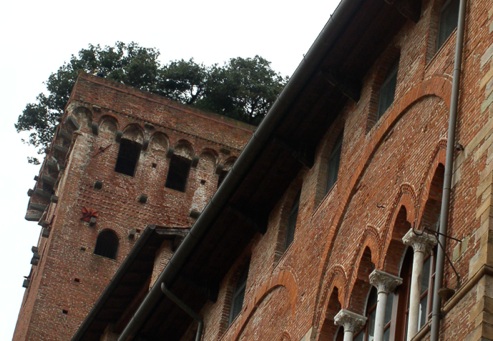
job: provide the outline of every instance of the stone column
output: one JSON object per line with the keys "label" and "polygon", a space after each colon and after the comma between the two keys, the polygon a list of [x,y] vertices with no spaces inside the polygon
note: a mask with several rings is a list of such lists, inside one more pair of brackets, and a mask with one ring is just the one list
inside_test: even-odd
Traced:
{"label": "stone column", "polygon": [[425,257],[429,254],[433,247],[437,244],[437,240],[434,235],[424,232],[419,232],[417,233],[412,229],[406,233],[402,239],[404,244],[412,247],[414,252],[413,255],[413,264],[411,281],[409,305],[408,330],[407,335],[407,340],[411,340],[418,331],[419,315],[419,308],[421,289],[421,276]]}
{"label": "stone column", "polygon": [[334,324],[344,327],[344,341],[353,341],[354,333],[358,332],[363,327],[366,322],[367,318],[363,316],[350,311],[349,310],[341,309],[334,317]]}
{"label": "stone column", "polygon": [[393,292],[398,285],[402,284],[402,279],[398,277],[382,271],[376,269],[369,275],[370,283],[377,289],[378,297],[376,311],[374,338],[375,341],[382,341],[384,333],[385,321],[386,306],[389,293]]}

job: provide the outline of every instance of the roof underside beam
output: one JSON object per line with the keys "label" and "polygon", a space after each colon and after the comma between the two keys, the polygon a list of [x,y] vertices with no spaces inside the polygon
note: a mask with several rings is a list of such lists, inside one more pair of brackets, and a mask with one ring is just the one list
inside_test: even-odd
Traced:
{"label": "roof underside beam", "polygon": [[406,18],[416,23],[418,22],[421,14],[421,1],[405,0],[385,0],[389,5],[394,6],[399,13]]}

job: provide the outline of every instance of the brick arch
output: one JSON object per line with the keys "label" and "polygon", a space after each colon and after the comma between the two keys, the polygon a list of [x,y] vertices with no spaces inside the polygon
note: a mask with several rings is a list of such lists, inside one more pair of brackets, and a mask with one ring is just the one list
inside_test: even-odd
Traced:
{"label": "brick arch", "polygon": [[[432,188],[436,173],[439,167],[444,167],[445,163],[446,155],[446,148],[447,140],[441,140],[437,145],[428,164],[428,170],[423,176],[421,183],[425,184],[422,189],[418,195],[418,204],[420,209],[416,218],[416,222],[415,226],[419,227],[421,222],[423,221],[423,214],[425,213],[426,203],[430,197]],[[440,194],[441,197],[441,191]]]}
{"label": "brick arch", "polygon": [[365,229],[360,239],[356,250],[360,250],[359,254],[355,254],[354,260],[358,259],[361,260],[363,250],[367,247],[371,252],[371,256],[372,256],[371,260],[373,264],[377,265],[380,258],[381,243],[378,231],[374,226],[368,225]]}
{"label": "brick arch", "polygon": [[167,135],[165,133],[161,132],[156,132],[151,135],[150,139],[149,148],[151,151],[158,152],[165,152],[168,150],[169,146],[169,139]]}
{"label": "brick arch", "polygon": [[237,159],[237,157],[235,156],[230,156],[232,157],[228,157],[225,161],[224,159],[223,165],[223,169],[227,171],[231,170],[231,169],[236,161]]}
{"label": "brick arch", "polygon": [[374,270],[375,264],[373,261],[374,257],[368,244],[358,252],[358,262],[353,264],[357,264],[357,267],[353,267],[353,271],[349,275],[346,288],[346,294],[344,298],[344,306],[354,312],[362,314],[366,303],[366,298],[370,287],[369,278],[370,273]]}
{"label": "brick arch", "polygon": [[76,118],[79,124],[79,125],[83,126],[84,123],[87,128],[88,127],[92,124],[93,119],[93,115],[92,111],[88,108],[84,106],[78,106],[71,110],[72,115]]}
{"label": "brick arch", "polygon": [[175,148],[175,154],[185,158],[191,159],[194,157],[195,153],[193,148],[192,143],[187,140],[183,139],[181,139],[176,143]]}
{"label": "brick arch", "polygon": [[385,244],[386,249],[384,253],[385,256],[381,265],[380,268],[389,273],[398,276],[400,272],[400,263],[406,251],[406,246],[402,243],[402,238],[409,230],[413,226],[413,222],[410,218],[408,212],[407,207],[404,202],[394,212],[391,226],[387,232],[388,235]]}
{"label": "brick arch", "polygon": [[335,321],[334,318],[341,309],[342,307],[341,301],[339,298],[339,291],[338,287],[334,287],[331,291],[331,293],[329,296],[328,302],[326,305],[326,310],[324,314],[325,318],[323,319],[321,324],[318,329],[318,335],[319,339],[328,340],[332,335],[336,335],[339,326],[335,325]]}
{"label": "brick arch", "polygon": [[326,285],[325,283],[324,288],[328,288],[328,290],[324,290],[321,302],[323,302],[322,306],[317,306],[315,310],[320,312],[318,319],[314,320],[314,325],[318,326],[318,330],[321,330],[323,325],[333,291],[337,288],[338,290],[338,299],[342,306],[343,299],[346,295],[347,282],[347,278],[346,273],[342,265],[337,264],[333,266],[327,271],[328,275],[322,280],[326,280]]}
{"label": "brick arch", "polygon": [[114,136],[118,130],[119,123],[117,119],[113,116],[109,115],[105,115],[100,118],[99,123],[99,129],[102,135]]}
{"label": "brick arch", "polygon": [[[327,242],[321,254],[321,260],[319,268],[319,277],[321,279],[329,266],[330,258],[334,240],[349,205],[352,196],[356,190],[358,184],[370,162],[369,161],[376,152],[387,135],[400,118],[415,104],[424,98],[429,97],[435,97],[444,103],[448,110],[450,106],[451,81],[450,77],[440,76],[435,75],[426,79],[412,88],[396,100],[393,105],[379,123],[378,127],[368,135],[359,163],[353,167],[352,176],[344,190],[340,193],[340,200],[341,204],[338,209],[334,211],[334,217],[333,222],[330,228],[333,238]],[[323,281],[320,281],[317,291],[316,305],[319,306],[321,297],[323,290]],[[319,316],[315,316],[313,320],[318,320]],[[314,315],[320,314],[316,309]]]}
{"label": "brick arch", "polygon": [[[219,155],[214,149],[210,148],[205,148],[200,152],[200,156],[199,159],[208,158],[212,160],[215,166],[217,164]],[[200,159],[199,162],[200,164]]]}
{"label": "brick arch", "polygon": [[293,315],[296,310],[296,303],[298,296],[298,285],[294,276],[290,271],[283,270],[271,277],[265,282],[254,292],[253,299],[248,300],[247,304],[240,318],[240,320],[234,333],[233,340],[238,340],[246,327],[248,323],[253,316],[257,309],[266,298],[273,292],[282,288],[287,290],[289,297],[289,305],[291,309],[291,315]]}
{"label": "brick arch", "polygon": [[[410,227],[414,225],[416,218],[417,195],[413,187],[409,183],[405,183],[400,186],[398,193],[396,194],[392,203],[392,207],[385,224],[382,235],[384,239],[382,243],[382,255],[387,255],[391,243],[399,241],[399,243],[403,235],[401,229],[396,230],[396,223],[401,224],[400,215],[404,208],[406,215],[406,219],[409,223]],[[379,263],[378,267],[385,270],[388,265],[385,257]],[[395,274],[393,270],[388,272]]]}
{"label": "brick arch", "polygon": [[142,127],[141,127],[137,124],[128,124],[123,131],[122,139],[123,138],[142,144],[144,139],[144,133]]}
{"label": "brick arch", "polygon": [[286,331],[284,331],[281,335],[280,341],[291,341],[291,337],[290,334]]}

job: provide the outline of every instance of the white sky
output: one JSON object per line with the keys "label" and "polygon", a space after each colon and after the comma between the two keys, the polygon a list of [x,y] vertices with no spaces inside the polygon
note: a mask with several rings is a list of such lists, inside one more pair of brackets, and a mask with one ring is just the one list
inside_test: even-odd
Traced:
{"label": "white sky", "polygon": [[117,41],[129,42],[134,41],[145,47],[154,47],[160,50],[162,63],[166,63],[170,60],[192,58],[207,65],[223,62],[231,58],[261,56],[272,62],[272,68],[284,75],[291,75],[331,15],[340,0],[273,1],[269,0],[233,1],[217,0],[159,1],[145,0],[130,2],[107,0],[66,1],[50,0],[15,0],[0,3],[0,36],[3,46],[0,55],[0,137],[3,159],[0,170],[0,208],[2,213],[0,239],[0,268],[2,272],[0,283],[0,340],[11,339],[24,292],[22,287],[23,277],[30,272],[31,246],[37,244],[40,228],[35,222],[26,222],[24,217],[28,201],[27,190],[33,187],[38,168],[27,163],[27,156],[34,153],[20,142],[21,136],[14,130],[14,124],[27,103],[34,102],[37,95],[44,90],[43,82],[74,54],[89,44],[112,45]]}

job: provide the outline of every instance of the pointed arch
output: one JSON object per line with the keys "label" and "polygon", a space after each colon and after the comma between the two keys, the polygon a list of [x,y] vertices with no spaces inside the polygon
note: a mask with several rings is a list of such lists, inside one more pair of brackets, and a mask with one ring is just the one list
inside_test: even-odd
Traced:
{"label": "pointed arch", "polygon": [[335,315],[341,309],[346,295],[345,290],[347,286],[347,277],[344,268],[340,265],[334,265],[328,272],[329,274],[327,282],[323,300],[324,304],[321,308],[323,318],[319,320],[314,321],[314,326],[318,326],[318,330],[320,330],[320,340],[334,340],[329,337],[335,335],[337,328],[334,329],[335,325],[333,319]]}
{"label": "pointed arch", "polygon": [[347,291],[348,295],[345,299],[347,308],[351,311],[361,314],[363,314],[366,303],[366,299],[371,286],[369,282],[369,274],[375,269],[375,265],[372,261],[372,253],[369,247],[367,245],[359,254],[359,260],[357,268],[355,268],[348,283],[350,287]]}
{"label": "pointed arch", "polygon": [[[348,181],[343,192],[340,193],[340,204],[334,214],[331,226],[329,228],[331,235],[336,236],[349,205],[352,195],[356,192],[358,183],[364,174],[370,163],[369,161],[377,151],[380,145],[401,117],[411,109],[415,103],[426,97],[435,97],[445,105],[445,110],[449,110],[450,104],[451,82],[450,77],[434,75],[426,79],[400,96],[398,98],[387,114],[383,118],[377,128],[367,135],[367,142],[360,158],[360,162],[354,166],[351,178]],[[319,270],[320,278],[325,273],[330,265],[330,258],[334,240],[332,239],[327,242],[321,254],[321,260]],[[320,307],[323,290],[322,280],[317,291],[316,306]],[[315,309],[315,321],[320,319],[319,313],[320,309]]]}
{"label": "pointed arch", "polygon": [[396,213],[393,222],[390,235],[386,242],[386,249],[384,261],[382,267],[381,267],[384,271],[397,276],[400,272],[401,261],[406,250],[406,247],[402,241],[402,237],[408,232],[412,225],[408,218],[408,211],[403,203]]}

